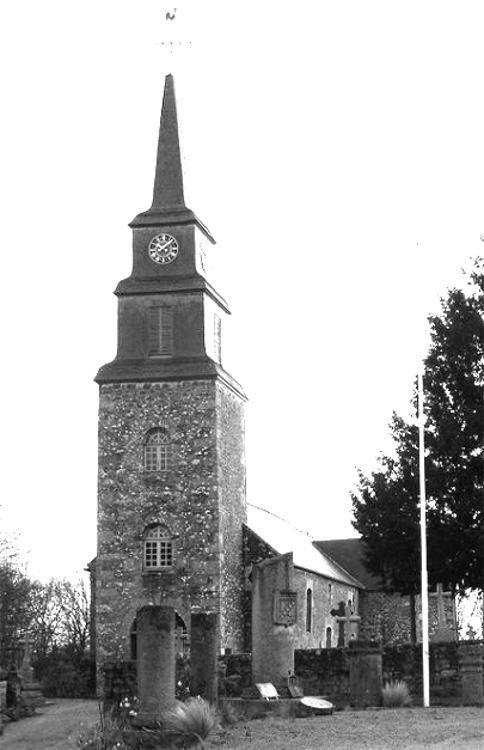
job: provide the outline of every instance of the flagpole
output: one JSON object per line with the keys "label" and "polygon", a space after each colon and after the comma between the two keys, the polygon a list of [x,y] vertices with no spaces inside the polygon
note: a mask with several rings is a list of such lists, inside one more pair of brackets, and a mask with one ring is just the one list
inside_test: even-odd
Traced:
{"label": "flagpole", "polygon": [[428,595],[427,548],[426,521],[426,498],[425,475],[424,415],[423,394],[423,375],[419,372],[418,379],[418,405],[419,427],[419,471],[420,493],[420,523],[421,545],[421,594],[422,616],[422,664],[423,686],[423,707],[430,707],[429,684],[429,628]]}

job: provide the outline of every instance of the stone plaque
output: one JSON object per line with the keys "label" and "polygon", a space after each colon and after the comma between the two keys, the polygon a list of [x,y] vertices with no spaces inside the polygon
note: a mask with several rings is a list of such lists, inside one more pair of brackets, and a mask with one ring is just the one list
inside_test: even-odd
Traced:
{"label": "stone plaque", "polygon": [[256,683],[256,687],[259,693],[264,700],[278,700],[279,696],[277,691],[275,687],[272,683]]}
{"label": "stone plaque", "polygon": [[275,594],[274,620],[275,624],[288,626],[293,625],[297,622],[297,592],[291,591],[277,591]]}

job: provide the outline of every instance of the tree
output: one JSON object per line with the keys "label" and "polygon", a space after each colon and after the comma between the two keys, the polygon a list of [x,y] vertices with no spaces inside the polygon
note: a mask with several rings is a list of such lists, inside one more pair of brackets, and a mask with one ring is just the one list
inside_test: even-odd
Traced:
{"label": "tree", "polygon": [[65,579],[61,580],[51,579],[39,592],[33,609],[32,632],[34,639],[34,665],[37,674],[44,686],[45,693],[53,697],[81,697],[91,694],[93,689],[93,663],[88,651],[90,626],[90,606],[84,582],[81,580],[74,584]]}
{"label": "tree", "polygon": [[460,588],[483,588],[483,499],[484,359],[484,260],[478,258],[470,275],[470,295],[459,289],[453,289],[443,303],[441,316],[430,317],[432,344],[425,362],[426,395],[425,408],[427,417],[426,442],[428,449],[429,536],[431,560],[442,581]]}
{"label": "tree", "polygon": [[0,667],[7,669],[11,666],[15,653],[15,646],[19,636],[29,628],[31,621],[31,605],[33,585],[29,578],[22,572],[14,560],[0,560]]}
{"label": "tree", "polygon": [[19,634],[27,629],[31,620],[30,606],[32,595],[33,584],[23,570],[19,560],[16,537],[4,535],[0,539],[0,668],[8,669],[11,665],[15,655],[15,646]]}
{"label": "tree", "polygon": [[[483,588],[483,510],[484,340],[484,260],[477,259],[469,276],[467,292],[454,287],[441,302],[441,314],[429,317],[432,343],[424,364],[427,518],[429,584],[441,582],[454,589]],[[379,469],[366,478],[360,471],[356,492],[352,494],[354,526],[361,535],[367,547],[366,564],[370,572],[381,577],[386,590],[413,595],[420,587],[420,550],[418,460],[418,427],[394,414],[390,427],[395,446],[396,457],[382,456],[379,461]],[[413,401],[417,407],[417,395],[414,390]]]}

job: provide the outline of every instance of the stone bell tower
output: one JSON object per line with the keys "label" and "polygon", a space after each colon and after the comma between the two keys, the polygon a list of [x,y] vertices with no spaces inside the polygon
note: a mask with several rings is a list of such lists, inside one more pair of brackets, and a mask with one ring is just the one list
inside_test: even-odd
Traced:
{"label": "stone bell tower", "polygon": [[165,81],[152,207],[133,219],[133,268],[131,276],[118,284],[118,346],[116,358],[99,370],[96,379],[100,390],[99,423],[98,545],[95,567],[96,648],[99,669],[106,660],[121,661],[132,658],[137,611],[150,604],[173,607],[189,637],[192,618],[206,612],[216,623],[218,649],[242,647],[242,525],[246,521],[244,423],[244,390],[222,367],[222,323],[230,309],[209,281],[206,259],[215,240],[205,226],[185,204],[174,83],[170,74]]}

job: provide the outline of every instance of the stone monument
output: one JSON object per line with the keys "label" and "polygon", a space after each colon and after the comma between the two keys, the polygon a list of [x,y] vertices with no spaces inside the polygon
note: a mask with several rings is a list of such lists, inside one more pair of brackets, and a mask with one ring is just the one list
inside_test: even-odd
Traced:
{"label": "stone monument", "polygon": [[20,677],[22,710],[28,714],[34,712],[37,707],[44,704],[45,700],[40,683],[36,681],[33,668],[31,662],[31,649],[33,642],[28,633],[19,641],[19,645],[23,650],[23,656],[21,665],[18,672],[19,679]]}
{"label": "stone monument", "polygon": [[160,720],[164,712],[172,708],[175,703],[176,660],[175,653],[175,611],[173,607],[163,606],[147,605],[138,610],[137,616],[138,630],[138,697],[140,706],[138,721],[146,723]]}
{"label": "stone monument", "polygon": [[462,683],[462,704],[466,706],[480,706],[484,705],[483,677],[483,663],[484,647],[482,642],[474,641],[461,641],[458,646],[459,665]]}
{"label": "stone monument", "polygon": [[284,555],[269,559],[253,566],[252,571],[252,674],[254,683],[272,683],[279,688],[287,685],[287,676],[294,671],[294,630],[297,620],[297,594],[294,588],[294,573],[292,552]]}
{"label": "stone monument", "polygon": [[429,595],[431,597],[436,599],[437,611],[437,622],[435,627],[430,634],[430,640],[433,642],[447,642],[456,641],[456,625],[453,617],[451,626],[448,620],[445,602],[452,598],[452,592],[448,591],[444,591],[443,586],[440,582],[436,587],[436,592]]}
{"label": "stone monument", "polygon": [[382,655],[380,644],[372,641],[363,641],[353,640],[350,644],[349,650],[350,660],[350,706],[356,708],[363,708],[380,706],[382,702],[383,677],[382,668]]}
{"label": "stone monument", "polygon": [[191,641],[190,664],[191,673],[190,682],[190,688],[192,695],[199,695],[209,701],[215,703],[218,696],[218,655],[219,633],[219,614],[215,613],[192,612],[191,619]]}

